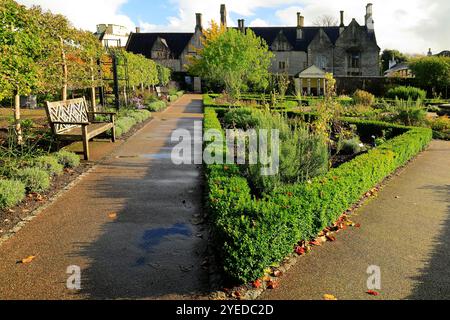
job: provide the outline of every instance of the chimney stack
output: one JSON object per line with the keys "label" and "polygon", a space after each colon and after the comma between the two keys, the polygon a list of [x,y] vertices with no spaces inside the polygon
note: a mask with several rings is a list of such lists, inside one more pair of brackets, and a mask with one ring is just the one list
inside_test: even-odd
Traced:
{"label": "chimney stack", "polygon": [[196,26],[195,30],[198,31],[202,31],[203,27],[202,26],[202,14],[200,13],[196,13]]}
{"label": "chimney stack", "polygon": [[140,27],[136,27],[136,33],[141,33],[141,28]]}
{"label": "chimney stack", "polygon": [[299,11],[298,13],[297,11],[297,40],[299,40],[303,39],[303,34],[304,22],[304,18]]}
{"label": "chimney stack", "polygon": [[243,19],[239,19],[238,22],[238,27],[241,32],[245,32],[245,20]]}
{"label": "chimney stack", "polygon": [[373,5],[372,3],[368,3],[366,7],[365,24],[367,28],[369,33],[374,32],[374,28],[373,11]]}
{"label": "chimney stack", "polygon": [[222,3],[220,11],[221,17],[221,25],[225,27],[226,29],[227,25],[227,15],[226,6],[227,5],[223,4]]}
{"label": "chimney stack", "polygon": [[344,21],[344,11],[340,11],[340,27],[344,27],[345,26]]}

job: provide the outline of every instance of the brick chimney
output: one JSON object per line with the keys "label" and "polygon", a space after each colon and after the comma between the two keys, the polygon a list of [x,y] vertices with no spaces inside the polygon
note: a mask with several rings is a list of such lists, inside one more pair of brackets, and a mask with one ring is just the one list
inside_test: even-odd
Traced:
{"label": "brick chimney", "polygon": [[195,31],[202,31],[203,27],[202,24],[202,14],[200,13],[196,13],[196,24]]}
{"label": "brick chimney", "polygon": [[221,25],[225,27],[227,27],[227,15],[226,6],[225,4],[221,4],[220,15],[221,13]]}
{"label": "brick chimney", "polygon": [[140,27],[136,27],[136,33],[141,33],[141,28]]}

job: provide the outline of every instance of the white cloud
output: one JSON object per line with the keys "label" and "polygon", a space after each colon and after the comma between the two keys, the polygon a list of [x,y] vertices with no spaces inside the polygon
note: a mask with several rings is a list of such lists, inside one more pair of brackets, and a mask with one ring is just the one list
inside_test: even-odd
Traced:
{"label": "white cloud", "polygon": [[252,20],[249,25],[251,27],[266,27],[271,25],[266,21],[262,19],[258,18],[253,20]]}
{"label": "white cloud", "polygon": [[96,24],[109,23],[122,25],[132,30],[135,28],[135,23],[127,16],[120,13],[120,7],[129,0],[78,0],[74,1],[68,0],[64,1],[58,0],[17,0],[18,2],[27,6],[38,5],[45,9],[50,10],[54,13],[62,14],[68,17],[75,27],[93,31],[96,31]]}
{"label": "white cloud", "polygon": [[[305,24],[310,25],[319,16],[325,14],[332,15],[338,18],[340,9],[345,11],[345,23],[348,24],[355,17],[359,23],[364,24],[365,7],[368,2],[372,2],[374,6],[374,16],[377,38],[381,48],[393,48],[412,53],[426,53],[430,46],[436,52],[450,48],[450,37],[447,32],[450,28],[450,1],[446,0],[337,0],[192,0],[168,0],[168,5],[179,9],[177,14],[167,18],[167,22],[162,25],[158,25],[149,21],[136,21],[144,31],[169,31],[192,32],[195,25],[195,12],[203,12],[203,23],[206,27],[211,19],[219,21],[220,17],[219,9],[222,2],[226,4],[229,15],[239,16],[247,20],[246,24],[257,25],[296,25],[296,12],[300,11],[305,17]],[[85,0],[71,1],[49,0],[18,0],[26,5],[38,4],[55,12],[65,14],[78,27],[93,30],[98,23],[115,23],[124,25],[134,30],[134,21],[120,12],[120,7],[129,0]],[[257,17],[255,11],[262,8],[273,9],[273,16]],[[231,20],[228,16],[229,25],[236,26],[236,22]]]}

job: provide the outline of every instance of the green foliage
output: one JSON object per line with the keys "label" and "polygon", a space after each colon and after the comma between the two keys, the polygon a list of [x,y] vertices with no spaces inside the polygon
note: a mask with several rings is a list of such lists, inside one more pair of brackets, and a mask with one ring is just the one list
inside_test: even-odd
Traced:
{"label": "green foliage", "polygon": [[157,101],[155,102],[149,103],[147,109],[152,112],[159,112],[165,109],[166,109],[167,105],[166,102],[162,101]]}
{"label": "green foliage", "polygon": [[28,10],[23,6],[12,0],[2,0],[0,4],[0,99],[17,94],[29,94],[38,82],[38,67],[36,62],[42,50],[42,44],[39,36],[37,24]]}
{"label": "green foliage", "polygon": [[358,104],[366,106],[371,106],[375,104],[375,101],[376,99],[374,95],[366,91],[362,90],[356,90],[353,96],[353,100],[355,104]]}
{"label": "green foliage", "polygon": [[171,75],[171,70],[159,64],[157,64],[158,80],[159,85],[165,86],[169,84]]}
{"label": "green foliage", "polygon": [[13,180],[6,180],[0,179],[0,210],[6,209],[15,206],[25,198],[25,185],[21,182]]}
{"label": "green foliage", "polygon": [[268,46],[265,41],[258,37],[248,28],[245,33],[231,28],[218,35],[210,41],[206,42],[203,50],[199,53],[199,57],[196,61],[195,65],[190,67],[190,71],[210,82],[220,84],[224,86],[226,91],[234,98],[239,98],[241,91],[246,91],[250,86],[263,89],[267,87],[269,74],[268,70],[273,55],[269,50]]}
{"label": "green foliage", "polygon": [[409,86],[399,86],[389,90],[386,94],[387,98],[393,99],[408,100],[410,99],[415,101],[419,100],[423,101],[426,97],[426,91],[422,90],[421,89]]}
{"label": "green foliage", "polygon": [[401,100],[396,100],[395,113],[394,117],[394,121],[407,126],[418,126],[422,125],[425,121],[427,113],[426,110],[418,99],[415,103],[411,99],[407,101]]}
{"label": "green foliage", "polygon": [[53,155],[57,158],[59,164],[60,164],[65,168],[73,168],[77,167],[80,163],[80,158],[77,154],[70,152],[62,150],[58,152]]}
{"label": "green foliage", "polygon": [[224,122],[228,128],[235,128],[240,129],[247,130],[251,128],[255,128],[258,123],[258,119],[257,119],[255,114],[255,110],[247,108],[235,108],[226,113],[224,117]]}
{"label": "green foliage", "polygon": [[19,169],[16,174],[15,178],[23,182],[26,188],[30,192],[43,192],[49,189],[51,180],[50,181],[50,176],[48,172],[38,168],[26,168],[22,169]]}
{"label": "green foliage", "polygon": [[33,162],[33,166],[37,168],[41,169],[47,172],[51,175],[59,175],[63,172],[64,166],[58,162],[58,158],[57,158],[53,156],[43,156],[36,158]]}
{"label": "green foliage", "polygon": [[350,139],[346,139],[341,142],[340,151],[340,152],[344,154],[351,155],[358,154],[363,150],[362,143],[359,137],[354,137]]}
{"label": "green foliage", "polygon": [[126,116],[126,117],[119,118],[116,122],[116,135],[120,137],[122,135],[126,133],[137,123],[135,119],[134,118],[130,116]]}
{"label": "green foliage", "polygon": [[410,67],[420,85],[425,87],[440,88],[450,85],[450,57],[439,57],[433,56],[431,57],[426,57],[414,59],[410,62]]}
{"label": "green foliage", "polygon": [[[224,271],[229,278],[245,283],[261,277],[267,267],[282,260],[293,251],[295,244],[302,240],[310,241],[324,228],[331,225],[350,207],[356,202],[370,189],[425,148],[432,138],[432,132],[428,129],[403,127],[384,123],[364,121],[352,121],[367,134],[388,129],[403,133],[382,145],[323,175],[306,182],[279,186],[261,199],[253,199],[248,183],[237,166],[210,165],[206,167],[207,181],[207,203],[210,214],[215,242]],[[205,112],[205,131],[212,128],[221,129],[215,109],[207,108]]]}

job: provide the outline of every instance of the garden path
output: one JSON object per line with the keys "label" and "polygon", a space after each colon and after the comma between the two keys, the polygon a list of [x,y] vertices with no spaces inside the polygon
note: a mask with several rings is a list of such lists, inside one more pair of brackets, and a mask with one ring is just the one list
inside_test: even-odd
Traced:
{"label": "garden path", "polygon": [[[198,215],[202,213],[202,185],[201,166],[191,165],[175,166],[170,157],[172,148],[171,135],[174,129],[185,129],[193,133],[195,121],[202,121],[202,96],[186,95],[162,113],[155,113],[152,121],[116,149],[110,157],[100,163],[68,192],[63,195],[9,240],[0,246],[0,299],[179,299],[200,297],[208,288],[208,278],[204,263],[206,244]],[[81,291],[67,290],[67,268],[72,265],[79,266],[81,270]],[[19,260],[29,256],[37,256],[30,264],[15,264]]]}
{"label": "garden path", "polygon": [[[311,253],[301,258],[281,279],[279,288],[263,294],[262,299],[278,299],[297,300],[322,299],[325,293],[333,295],[338,299],[450,299],[450,142],[440,141],[433,141],[429,149],[421,154],[397,175],[391,179],[375,198],[358,210],[352,220],[356,223],[360,223],[362,227],[348,229],[338,234],[337,241],[314,249]],[[379,297],[367,295],[368,266],[380,266],[381,276],[381,288]]]}

